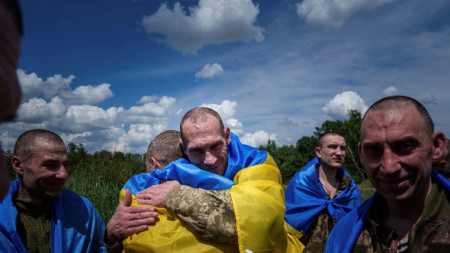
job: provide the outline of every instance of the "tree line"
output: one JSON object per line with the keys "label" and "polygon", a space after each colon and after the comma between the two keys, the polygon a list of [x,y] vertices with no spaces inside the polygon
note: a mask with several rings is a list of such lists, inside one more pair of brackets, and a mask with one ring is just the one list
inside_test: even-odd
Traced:
{"label": "tree line", "polygon": [[[96,151],[91,155],[82,144],[69,143],[67,148],[69,159],[69,178],[66,183],[67,188],[87,198],[92,202],[103,219],[107,222],[113,214],[118,203],[120,190],[129,178],[137,174],[146,172],[146,154],[141,154],[105,151],[107,150]],[[348,114],[348,119],[332,121],[328,120],[314,130],[313,135],[300,138],[295,145],[287,145],[279,146],[275,140],[268,140],[267,144],[259,146],[259,150],[267,150],[274,159],[280,169],[284,185],[287,185],[294,174],[315,157],[315,149],[318,137],[327,132],[335,132],[340,134],[346,139],[347,149],[344,167],[351,176],[358,184],[366,180],[367,176],[360,162],[357,149],[359,138],[359,129],[361,122],[361,113],[352,109]],[[12,151],[6,149],[5,156],[9,169],[9,175],[12,181],[17,177],[10,163]]]}

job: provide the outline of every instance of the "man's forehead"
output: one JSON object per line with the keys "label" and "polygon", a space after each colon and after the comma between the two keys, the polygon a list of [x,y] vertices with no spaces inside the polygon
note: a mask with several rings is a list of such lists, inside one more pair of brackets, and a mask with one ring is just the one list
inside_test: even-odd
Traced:
{"label": "man's forehead", "polygon": [[361,127],[361,140],[365,139],[369,133],[377,133],[384,132],[388,134],[400,133],[407,134],[417,134],[426,130],[424,119],[413,105],[406,105],[408,106],[396,107],[385,107],[379,110],[369,111],[363,121]]}

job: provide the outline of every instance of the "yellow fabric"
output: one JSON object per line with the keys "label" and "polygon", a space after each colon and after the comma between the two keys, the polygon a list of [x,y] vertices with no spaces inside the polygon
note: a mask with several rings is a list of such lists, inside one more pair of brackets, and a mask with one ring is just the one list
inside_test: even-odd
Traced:
{"label": "yellow fabric", "polygon": [[[261,252],[292,253],[302,252],[304,247],[297,239],[290,235],[284,221],[284,193],[281,183],[281,175],[277,166],[269,154],[266,160],[263,164],[242,169],[234,178],[235,185],[231,188],[230,193],[235,210],[239,246],[207,242],[198,239],[188,230],[183,221],[179,220],[175,215],[164,208],[156,208],[159,214],[157,221],[149,227],[147,231],[132,235],[122,241],[124,252],[168,252],[207,253],[223,252],[230,253],[237,252],[246,253],[250,252],[257,253]],[[123,188],[120,194],[120,202],[126,196]],[[139,205],[134,195],[131,206]]]}
{"label": "yellow fabric", "polygon": [[[208,253],[224,252],[229,253],[238,252],[236,245],[230,245],[208,242],[197,239],[194,234],[190,232],[182,221],[178,219],[175,215],[163,208],[155,208],[158,212],[158,219],[154,224],[150,225],[148,230],[137,234],[134,234],[122,241],[123,248],[123,252],[154,252],[163,253],[167,252]],[[120,193],[120,201],[122,201],[125,196],[125,191],[123,188]],[[137,200],[134,195],[131,206],[138,206]]]}
{"label": "yellow fabric", "polygon": [[281,176],[278,167],[269,154],[266,160],[263,164],[248,167],[238,172],[234,179],[235,184],[231,189],[231,196],[235,210],[240,253],[244,253],[250,251],[254,253],[265,252],[302,252],[303,246],[301,243],[286,232],[284,218],[285,209],[284,202],[284,192],[281,183]]}
{"label": "yellow fabric", "polygon": [[299,239],[302,237],[303,237],[303,232],[297,230],[291,226],[286,222],[285,223],[285,228],[287,231],[287,232],[291,234],[294,238]]}

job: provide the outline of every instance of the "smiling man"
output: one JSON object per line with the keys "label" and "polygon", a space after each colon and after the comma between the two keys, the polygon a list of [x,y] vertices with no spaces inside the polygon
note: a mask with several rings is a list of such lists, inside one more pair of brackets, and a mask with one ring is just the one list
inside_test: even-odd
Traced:
{"label": "smiling man", "polygon": [[92,204],[86,199],[64,188],[65,183],[68,177],[68,158],[66,148],[61,138],[56,134],[47,130],[37,129],[25,132],[17,139],[11,163],[19,178],[11,183],[9,194],[0,203],[0,252],[106,252],[102,242],[102,236],[104,228],[104,223]]}
{"label": "smiling man", "polygon": [[125,196],[125,189],[130,190],[135,197],[132,204],[141,205],[146,204],[155,206],[158,211],[158,221],[150,226],[147,231],[132,235],[123,241],[124,250],[154,252],[301,252],[302,244],[287,234],[284,225],[284,199],[280,171],[269,154],[244,144],[224,125],[218,113],[211,109],[203,107],[198,107],[187,112],[180,123],[182,147],[188,160],[180,159],[170,164],[163,169],[135,176],[127,182],[120,195]]}
{"label": "smiling man", "polygon": [[327,238],[332,228],[343,215],[360,205],[361,201],[360,193],[355,183],[342,166],[344,162],[346,151],[346,143],[344,137],[336,133],[329,132],[319,137],[317,146],[315,150],[317,156],[298,172],[296,174],[290,182],[286,190],[286,211],[285,218],[288,224],[291,226],[289,232],[299,239],[305,246],[304,252],[323,252]]}
{"label": "smiling man", "polygon": [[382,99],[378,101],[368,109],[363,119],[360,130],[359,155],[371,182],[375,187],[377,191],[372,198],[363,203],[360,207],[342,218],[334,228],[327,242],[326,252],[450,252],[450,222],[450,185],[448,180],[432,169],[432,160],[442,157],[445,143],[445,135],[441,132],[434,132],[434,124],[425,107],[415,100],[404,96],[394,96]]}

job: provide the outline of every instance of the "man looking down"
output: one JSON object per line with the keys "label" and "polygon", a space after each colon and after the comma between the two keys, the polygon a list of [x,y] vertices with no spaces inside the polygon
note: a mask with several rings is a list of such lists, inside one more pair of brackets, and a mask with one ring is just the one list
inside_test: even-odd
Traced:
{"label": "man looking down", "polygon": [[47,130],[37,129],[25,132],[17,139],[14,149],[14,154],[11,160],[12,166],[20,177],[11,183],[9,194],[0,203],[0,252],[106,252],[105,248],[102,243],[102,236],[104,228],[104,223],[92,204],[85,198],[63,187],[68,177],[68,158],[66,148],[61,138],[56,134]]}

